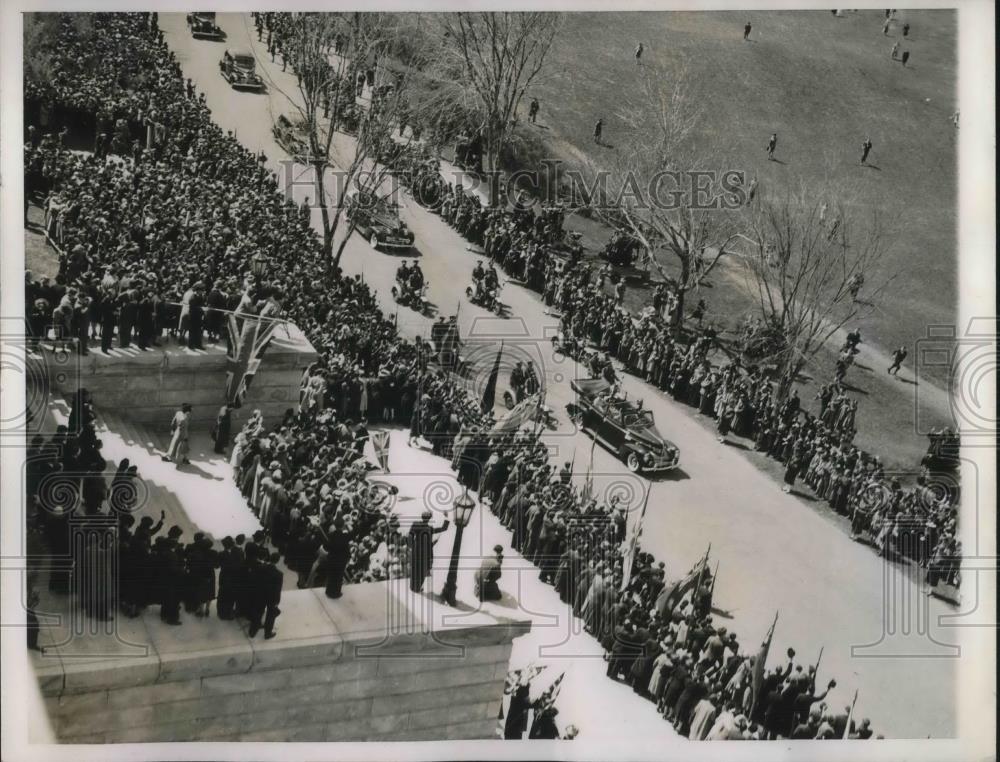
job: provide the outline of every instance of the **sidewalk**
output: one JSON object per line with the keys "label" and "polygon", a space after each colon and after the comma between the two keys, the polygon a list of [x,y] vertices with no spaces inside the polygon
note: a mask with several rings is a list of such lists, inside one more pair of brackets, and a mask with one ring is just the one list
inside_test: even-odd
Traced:
{"label": "sidewalk", "polygon": [[[458,575],[458,599],[465,616],[480,611],[501,618],[511,616],[513,611],[533,622],[531,632],[514,640],[510,670],[520,669],[530,664],[547,667],[532,684],[531,699],[537,698],[561,673],[565,673],[556,707],[560,710],[556,720],[561,732],[571,724],[579,729],[578,739],[618,741],[626,737],[677,738],[672,726],[656,713],[654,704],[636,695],[628,685],[608,679],[601,644],[583,630],[583,623],[573,615],[572,609],[560,600],[554,588],[540,581],[538,568],[510,547],[511,535],[487,507],[477,502],[470,524],[464,531]],[[399,487],[395,510],[402,518],[418,516],[425,506],[435,513],[430,523],[438,527],[450,515],[450,504],[462,492],[445,460],[430,453],[427,449],[406,446],[407,430],[393,429],[390,434],[389,466],[406,463],[406,474],[372,472],[369,479]],[[498,602],[479,603],[474,596],[474,573],[496,544],[504,547],[503,575],[498,584],[504,597]],[[455,533],[454,523],[437,540],[432,578],[425,583],[425,592],[439,593],[444,585]]]}

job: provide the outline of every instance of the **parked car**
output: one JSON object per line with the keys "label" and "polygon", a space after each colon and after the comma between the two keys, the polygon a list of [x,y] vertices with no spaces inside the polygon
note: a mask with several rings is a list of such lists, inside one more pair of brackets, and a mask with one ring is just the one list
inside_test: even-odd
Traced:
{"label": "parked car", "polygon": [[259,91],[264,90],[264,84],[262,79],[255,71],[256,60],[251,52],[238,51],[231,54],[227,49],[219,63],[221,74],[234,89],[241,89]]}
{"label": "parked car", "polygon": [[679,448],[660,434],[656,428],[652,413],[642,407],[640,403],[617,395],[610,383],[602,379],[571,381],[571,386],[578,396],[578,403],[567,404],[567,410],[580,424],[582,428],[625,463],[629,470],[635,473],[654,473],[670,470],[679,466]]}
{"label": "parked car", "polygon": [[400,219],[395,205],[371,192],[357,189],[347,197],[346,211],[347,218],[355,224],[355,229],[368,239],[373,249],[386,248],[409,249],[413,244],[415,236]]}
{"label": "parked car", "polygon": [[186,15],[187,26],[190,32],[195,39],[205,39],[220,40],[224,38],[225,34],[216,23],[216,12],[193,12]]}
{"label": "parked car", "polygon": [[272,132],[276,142],[284,150],[298,163],[307,163],[309,155],[308,143],[305,135],[300,127],[292,123],[285,115],[281,113],[272,128]]}

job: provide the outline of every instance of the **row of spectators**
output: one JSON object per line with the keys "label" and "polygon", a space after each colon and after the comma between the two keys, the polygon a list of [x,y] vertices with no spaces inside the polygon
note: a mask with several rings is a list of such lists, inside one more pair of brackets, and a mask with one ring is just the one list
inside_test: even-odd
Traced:
{"label": "row of spectators", "polygon": [[[70,154],[52,140],[29,141],[27,152],[41,151],[38,180],[65,205],[80,207],[59,217],[61,247],[78,258],[61,265],[60,282],[39,287],[100,291],[102,298],[116,300],[135,283],[167,302],[200,284],[206,293],[219,281],[250,306],[262,295],[304,330],[321,357],[305,376],[299,411],[269,427],[253,416],[237,437],[231,457],[237,482],[265,527],[254,539],[225,538],[220,549],[204,536],[182,546],[179,528],[152,542],[160,528],[144,517],[133,530],[129,500],[108,495],[103,461],[87,400],[75,402],[68,428],[33,447],[53,453],[39,461],[70,474],[75,490],[54,495],[39,487],[53,479],[35,475],[31,512],[45,528],[49,550],[59,551],[66,515],[120,516],[125,545],[115,550],[132,569],[158,569],[151,584],[138,584],[123,595],[126,614],[159,603],[164,622],[177,623],[182,602],[194,613],[205,613],[213,597],[221,618],[240,615],[272,634],[281,587],[274,574],[279,552],[302,586],[323,583],[334,598],[341,583],[406,574],[413,561],[379,490],[370,483],[358,455],[358,421],[372,410],[369,389],[387,390],[382,408],[403,419],[409,413],[411,438],[426,437],[513,531],[513,545],[540,565],[540,573],[581,616],[608,651],[609,673],[651,697],[681,732],[699,738],[871,736],[870,728],[820,704],[813,675],[798,664],[767,672],[761,689],[753,690],[751,676],[758,655],[741,654],[736,636],[711,623],[707,572],[696,589],[674,599],[664,595],[665,567],[640,550],[625,582],[624,516],[614,503],[568,490],[568,474],[555,474],[544,445],[532,434],[490,437],[491,419],[444,373],[429,366],[427,346],[401,340],[361,280],[344,277],[321,259],[315,234],[249,152],[215,126],[205,105],[184,87],[176,62],[147,14],[101,14],[94,17],[95,44],[111,49],[107,67],[131,75],[132,90],[124,97],[103,78],[66,75],[43,96],[79,108],[106,108],[136,130],[155,111],[162,138],[118,158]],[[581,264],[565,270],[546,264],[546,290],[567,316],[567,329],[603,304]],[[794,423],[785,406],[770,405],[765,382],[746,387],[748,376],[733,371],[721,396],[738,389],[788,431]],[[642,332],[621,310],[596,340],[622,357]],[[546,235],[527,208],[493,221],[541,245]],[[708,348],[698,341],[691,348],[675,346],[679,372],[693,373]],[[250,260],[261,253],[273,263],[263,286],[250,275]],[[637,323],[659,341],[667,341],[654,315]],[[519,246],[513,236],[491,246],[495,260]],[[74,92],[100,93],[111,88],[99,105],[73,98]],[[118,485],[134,481],[137,473],[121,463]],[[98,603],[84,601],[93,616],[111,616]],[[65,591],[68,578],[56,576],[55,591]],[[687,375],[681,396],[693,386]],[[158,560],[146,566],[147,552]]]}
{"label": "row of spectators", "polygon": [[[367,418],[408,421],[421,399],[421,347],[397,338],[394,324],[377,309],[374,295],[360,279],[346,278],[319,257],[319,242],[298,208],[285,200],[256,157],[213,124],[205,104],[181,79],[179,67],[147,14],[101,14],[93,17],[93,45],[113,49],[107,65],[144,75],[133,81],[158,83],[101,105],[138,135],[121,154],[77,153],[66,150],[60,139],[29,129],[25,149],[31,192],[45,196],[46,231],[61,253],[59,273],[53,280],[27,278],[26,293],[33,343],[51,334],[57,342],[74,338],[85,353],[88,340],[100,336],[105,351],[116,337],[119,347],[129,347],[136,333],[140,350],[175,335],[197,350],[203,328],[209,341],[221,339],[223,309],[249,314],[263,308],[294,321],[307,335],[321,358],[305,376],[302,411],[271,432],[252,428],[240,433],[233,455],[237,479],[265,526],[271,549],[281,550],[302,584],[328,584],[325,561],[332,527],[349,536],[346,580],[378,579],[406,565],[396,542],[392,560],[379,550],[390,530],[364,473],[338,445],[338,426]],[[95,107],[72,93],[98,91],[107,84],[79,71],[29,92],[56,114]],[[269,273],[259,280],[250,273],[250,261],[259,254],[268,257]],[[161,130],[149,135],[142,129],[155,111]],[[68,19],[61,25],[71,44],[78,27]]]}
{"label": "row of spectators", "polygon": [[796,391],[780,400],[775,385],[762,368],[735,360],[714,366],[709,356],[718,345],[713,329],[695,332],[694,338],[678,339],[669,319],[677,299],[666,286],[657,287],[652,305],[636,317],[622,305],[622,288],[609,289],[609,267],[598,268],[551,245],[562,238],[562,218],[557,207],[536,213],[530,206],[484,209],[476,195],[444,182],[427,162],[423,173],[406,179],[419,188],[416,198],[437,184],[441,188],[430,206],[509,274],[542,294],[546,303],[561,311],[561,343],[577,358],[588,362],[596,378],[615,357],[626,370],[717,421],[720,439],[730,434],[754,440],[754,448],[781,463],[787,492],[802,479],[820,499],[851,520],[852,534],[868,539],[880,552],[904,557],[928,568],[928,582],[957,586],[961,548],[956,536],[959,492],[954,473],[955,460],[937,456],[945,439],[957,454],[956,436],[950,431],[934,432],[914,487],[905,490],[899,478],[887,475],[880,458],[855,445],[857,403],[838,382],[827,385],[818,393],[818,413],[805,410]]}

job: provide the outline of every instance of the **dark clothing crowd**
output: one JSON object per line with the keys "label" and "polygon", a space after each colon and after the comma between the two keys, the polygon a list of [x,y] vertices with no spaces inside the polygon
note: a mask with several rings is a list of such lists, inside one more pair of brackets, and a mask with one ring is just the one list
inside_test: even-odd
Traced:
{"label": "dark clothing crowd", "polygon": [[[29,87],[29,98],[101,115],[122,128],[90,155],[71,154],[55,138],[29,139],[25,149],[36,199],[44,196],[51,236],[62,254],[55,283],[29,280],[26,286],[39,311],[32,336],[48,337],[54,308],[66,315],[67,335],[130,338],[136,330],[151,345],[173,330],[187,339],[201,328],[215,340],[221,332],[210,309],[252,311],[263,301],[302,328],[321,358],[303,376],[298,407],[269,425],[254,413],[236,436],[230,455],[236,483],[262,524],[259,534],[215,541],[134,517],[137,471],[123,461],[109,484],[90,397],[82,389],[73,401],[69,422],[50,439],[32,441],[28,489],[30,522],[53,555],[69,556],[69,525],[76,519],[116,525],[119,545],[93,538],[79,561],[82,571],[60,570],[49,575],[53,592],[68,593],[74,574],[103,574],[102,554],[117,554],[123,569],[122,611],[129,616],[156,604],[165,623],[181,623],[180,611],[206,616],[213,599],[220,619],[245,618],[251,634],[273,635],[280,610],[283,559],[301,587],[323,586],[336,599],[345,583],[404,577],[419,591],[431,566],[434,528],[425,517],[404,530],[388,508],[393,495],[367,479],[368,466],[361,455],[370,422],[408,422],[411,443],[425,438],[512,533],[512,546],[533,563],[607,650],[607,673],[649,699],[680,732],[692,738],[867,738],[872,730],[825,705],[813,672],[794,662],[767,672],[754,690],[755,655],[742,653],[736,635],[712,624],[710,574],[683,595],[665,595],[665,566],[640,549],[626,558],[626,506],[572,488],[567,467],[557,472],[536,432],[500,432],[474,396],[440,367],[442,343],[402,340],[361,279],[345,277],[320,256],[320,242],[300,209],[285,200],[257,158],[213,124],[205,103],[186,83],[151,14],[96,14],[90,42],[106,52],[105,64],[92,72],[69,65],[79,50],[76,27],[65,25],[67,60],[47,84]],[[954,529],[954,505],[887,482],[878,461],[852,445],[853,423],[801,411],[797,396],[780,402],[765,376],[737,365],[714,369],[708,361],[709,333],[686,345],[671,337],[667,294],[660,291],[651,309],[633,318],[604,287],[607,274],[584,265],[564,232],[562,209],[536,209],[517,200],[511,209],[490,208],[442,179],[425,156],[407,170],[410,189],[501,267],[534,288],[563,313],[563,336],[588,342],[666,392],[719,421],[720,433],[754,438],[757,449],[784,463],[791,483],[800,477],[838,510],[855,517],[856,528],[885,538],[906,530],[916,541],[898,547],[925,561]],[[82,593],[80,602],[94,618],[110,617],[105,597]],[[265,277],[252,276],[251,259],[261,254],[271,261]],[[550,714],[536,737],[554,737]]]}
{"label": "dark clothing crowd", "polygon": [[[681,303],[670,283],[657,286],[650,306],[636,317],[622,305],[622,281],[614,282],[611,267],[583,263],[565,234],[563,210],[557,206],[537,209],[518,201],[507,207],[487,207],[477,195],[443,180],[434,161],[414,150],[396,169],[417,200],[437,213],[508,274],[541,293],[545,303],[561,312],[561,340],[572,355],[590,365],[593,377],[612,376],[610,358],[616,358],[626,370],[716,421],[720,438],[732,435],[753,440],[755,450],[781,463],[786,492],[801,480],[836,512],[850,519],[853,534],[869,541],[882,553],[908,559],[933,570],[928,579],[958,581],[954,559],[961,554],[956,532],[959,491],[950,474],[956,465],[929,457],[943,439],[957,437],[952,431],[934,432],[915,487],[905,490],[898,479],[886,475],[880,458],[855,446],[857,401],[849,397],[840,379],[823,387],[817,396],[818,412],[805,410],[795,390],[783,399],[763,368],[738,361],[715,366],[709,358],[718,341],[713,328],[696,331],[694,338],[677,339],[673,326]],[[845,352],[855,351],[861,335],[849,334]],[[692,315],[700,320],[704,305],[699,303]]]}

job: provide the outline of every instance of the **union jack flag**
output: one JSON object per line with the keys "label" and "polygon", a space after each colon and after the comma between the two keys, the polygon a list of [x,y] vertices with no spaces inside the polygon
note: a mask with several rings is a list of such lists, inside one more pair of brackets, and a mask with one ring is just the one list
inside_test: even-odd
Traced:
{"label": "union jack flag", "polygon": [[227,323],[229,346],[227,368],[226,399],[237,408],[241,406],[249,386],[260,365],[264,353],[273,335],[278,321],[272,320],[265,320],[253,315],[242,315],[239,321],[235,314],[229,313]]}

